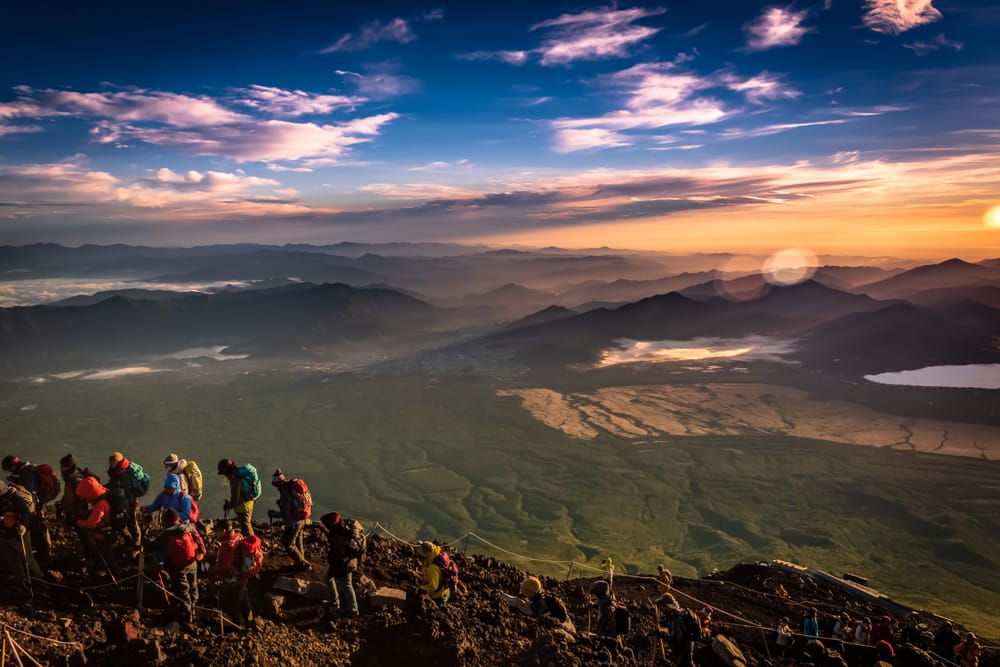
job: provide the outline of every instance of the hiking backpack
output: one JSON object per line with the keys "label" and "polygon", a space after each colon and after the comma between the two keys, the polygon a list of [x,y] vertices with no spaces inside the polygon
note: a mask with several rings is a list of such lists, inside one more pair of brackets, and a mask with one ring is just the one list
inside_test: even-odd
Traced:
{"label": "hiking backpack", "polygon": [[696,614],[691,609],[686,609],[681,612],[681,626],[684,632],[684,638],[694,640],[698,640],[701,636],[702,626]]}
{"label": "hiking backpack", "polygon": [[187,491],[194,501],[201,500],[203,493],[203,483],[201,471],[193,460],[189,460],[182,472],[187,484]]}
{"label": "hiking backpack", "polygon": [[191,507],[189,513],[189,522],[193,524],[197,523],[200,515],[200,511],[196,501],[191,493],[179,492],[178,507],[180,507],[184,496],[186,495],[191,498]]}
{"label": "hiking backpack", "polygon": [[631,629],[631,619],[629,609],[623,606],[617,606],[614,610],[615,632],[616,635],[627,635]]}
{"label": "hiking backpack", "polygon": [[367,538],[362,525],[360,521],[356,519],[345,519],[343,522],[343,528],[347,536],[345,543],[346,552],[350,555],[352,559],[356,559],[360,565],[364,561],[367,544]]}
{"label": "hiking backpack", "polygon": [[441,579],[440,588],[450,588],[453,594],[457,592],[456,589],[459,582],[459,570],[457,565],[448,555],[443,549],[439,554],[431,561],[440,568],[441,574]]}
{"label": "hiking backpack", "polygon": [[310,518],[313,501],[308,487],[304,481],[300,479],[294,479],[289,482],[290,504],[292,518],[296,521],[306,520]]}
{"label": "hiking backpack", "polygon": [[249,463],[243,465],[238,468],[237,472],[243,491],[243,501],[254,500],[259,498],[262,491],[260,478],[255,467]]}
{"label": "hiking backpack", "polygon": [[261,570],[263,565],[264,555],[262,547],[262,542],[259,536],[255,535],[251,535],[242,539],[239,545],[239,553],[241,557],[239,572],[239,578],[242,580],[248,580],[258,575]]}
{"label": "hiking backpack", "polygon": [[37,492],[39,504],[44,505],[56,499],[61,491],[61,485],[60,481],[52,467],[47,464],[39,464],[35,469],[38,486]]}
{"label": "hiking backpack", "polygon": [[166,559],[172,569],[180,570],[189,565],[196,560],[198,550],[196,542],[190,531],[182,527],[169,531],[173,534],[167,539],[166,550]]}
{"label": "hiking backpack", "polygon": [[15,483],[11,482],[7,485],[16,492],[16,494],[22,498],[27,506],[29,514],[34,515],[36,510],[36,502],[35,495],[32,493],[25,487]]}
{"label": "hiking backpack", "polygon": [[129,523],[129,502],[123,489],[116,487],[110,487],[105,494],[97,500],[103,499],[108,501],[109,505],[109,519],[107,525],[102,529],[106,532],[110,532],[117,533],[123,530]]}
{"label": "hiking backpack", "polygon": [[564,623],[569,619],[568,610],[563,601],[557,597],[550,595],[545,595],[543,599],[550,616]]}
{"label": "hiking backpack", "polygon": [[130,462],[127,471],[128,481],[133,499],[144,496],[149,490],[151,481],[149,476],[138,463]]}

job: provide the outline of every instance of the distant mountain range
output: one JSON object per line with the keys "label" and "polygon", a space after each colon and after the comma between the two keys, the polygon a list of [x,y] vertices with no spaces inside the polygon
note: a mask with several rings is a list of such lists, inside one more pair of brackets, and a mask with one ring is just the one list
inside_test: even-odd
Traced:
{"label": "distant mountain range", "polygon": [[[915,268],[829,265],[816,268],[811,279],[792,286],[776,286],[759,272],[723,271],[714,267],[670,273],[670,269],[720,261],[719,256],[675,257],[645,253],[502,250],[433,244],[301,246],[210,246],[190,249],[119,246],[46,246],[0,247],[0,274],[9,282],[30,277],[66,275],[140,275],[178,286],[178,291],[132,288],[72,297],[51,305],[0,309],[0,367],[8,373],[36,362],[51,366],[66,361],[160,354],[192,346],[229,345],[255,356],[317,356],[342,344],[397,345],[420,339],[422,346],[464,339],[471,350],[478,345],[536,367],[591,362],[619,337],[649,341],[766,335],[797,339],[795,359],[813,368],[857,373],[920,367],[934,363],[992,362],[1000,359],[1000,260],[969,263],[956,259]],[[184,291],[184,284],[235,281],[240,285],[209,294]],[[373,250],[405,253],[405,257],[376,254]]]}

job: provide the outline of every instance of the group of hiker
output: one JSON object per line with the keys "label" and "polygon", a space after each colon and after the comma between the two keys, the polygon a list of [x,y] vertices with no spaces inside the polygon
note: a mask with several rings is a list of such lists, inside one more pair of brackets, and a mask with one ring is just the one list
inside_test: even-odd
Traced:
{"label": "group of hiker", "polygon": [[[151,475],[120,452],[115,451],[109,456],[105,483],[97,473],[79,466],[71,453],[61,457],[59,475],[47,464],[36,465],[9,454],[1,461],[7,480],[0,483],[0,574],[29,597],[49,591],[46,568],[50,565],[51,540],[44,508],[53,505],[55,518],[78,536],[84,573],[90,578],[103,571],[116,583],[123,578],[121,559],[138,560],[139,577],[154,571],[162,587],[179,601],[183,620],[193,621],[199,597],[199,575],[218,581],[222,610],[233,624],[244,629],[252,616],[247,584],[260,573],[263,563],[262,540],[253,533],[253,510],[262,493],[260,477],[253,465],[224,458],[217,463],[217,473],[228,480],[230,493],[223,505],[223,519],[200,522],[203,481],[198,464],[171,452],[163,461],[164,477],[162,488],[147,504],[139,502],[150,494]],[[352,576],[365,552],[366,538],[361,522],[330,512],[319,518],[329,544],[327,557],[331,607],[354,617],[359,614]],[[283,524],[281,542],[297,570],[312,569],[304,549],[303,533],[311,518],[313,502],[308,486],[302,479],[287,478],[280,469],[275,471],[270,482],[278,493],[276,514]],[[424,590],[440,603],[448,601],[447,579],[433,554],[425,563],[425,579],[438,582]],[[215,554],[210,557],[205,541],[210,533]],[[149,530],[158,515],[159,530]]]}

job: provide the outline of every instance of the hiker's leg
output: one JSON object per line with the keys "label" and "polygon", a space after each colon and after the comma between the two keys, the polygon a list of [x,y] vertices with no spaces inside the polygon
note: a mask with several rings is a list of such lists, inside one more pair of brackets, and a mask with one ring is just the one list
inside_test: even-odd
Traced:
{"label": "hiker's leg", "polygon": [[85,559],[84,566],[93,567],[98,565],[100,561],[94,536],[92,531],[77,527],[75,529],[80,540]]}
{"label": "hiker's leg", "polygon": [[252,619],[252,610],[247,581],[241,581],[240,583],[241,607],[242,617],[244,626]]}
{"label": "hiker's leg", "polygon": [[41,579],[43,575],[41,568],[32,551],[32,538],[30,532],[26,532],[21,538],[22,544],[22,551],[21,555],[26,561],[28,569],[32,577]]}
{"label": "hiker's leg", "polygon": [[338,578],[332,577],[328,579],[328,584],[330,592],[330,607],[335,610],[340,608],[340,601],[338,587]]}
{"label": "hiker's leg", "polygon": [[9,538],[7,539],[0,539],[0,565],[5,573],[13,578],[16,585],[22,584],[26,577],[23,558],[21,554],[21,549],[19,540],[15,538]]}
{"label": "hiker's leg", "polygon": [[32,519],[29,525],[31,536],[31,541],[37,550],[37,559],[42,563],[48,564],[50,559],[51,543],[51,539],[49,531],[43,520],[40,511],[37,515],[32,515]]}
{"label": "hiker's leg", "polygon": [[196,580],[191,580],[196,567],[196,563],[192,563],[191,565],[173,574],[177,595],[183,602],[185,613],[189,619],[193,613],[197,592]]}
{"label": "hiker's leg", "polygon": [[303,565],[307,563],[303,549],[303,536],[304,521],[298,521],[291,526],[285,529],[290,532],[287,548],[297,565]]}
{"label": "hiker's leg", "polygon": [[347,613],[354,615],[358,615],[358,608],[356,596],[352,581],[353,575],[350,571],[342,577],[337,578],[337,582],[341,590],[343,601],[346,606]]}
{"label": "hiker's leg", "polygon": [[99,558],[106,567],[112,576],[117,579],[121,578],[122,574],[112,547],[112,537],[108,536],[103,539],[97,539],[95,536],[95,543]]}
{"label": "hiker's leg", "polygon": [[251,515],[247,513],[245,514],[237,514],[236,516],[239,528],[243,535],[248,537],[254,535],[251,520]]}
{"label": "hiker's leg", "polygon": [[241,582],[231,582],[223,585],[221,590],[222,602],[222,610],[230,619],[234,623],[240,627],[244,626],[244,620],[241,615],[241,609],[242,601],[240,597],[241,591]]}

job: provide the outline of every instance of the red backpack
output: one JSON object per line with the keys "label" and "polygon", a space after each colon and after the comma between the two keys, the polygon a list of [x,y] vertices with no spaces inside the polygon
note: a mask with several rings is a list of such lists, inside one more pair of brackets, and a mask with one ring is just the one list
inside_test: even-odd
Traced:
{"label": "red backpack", "polygon": [[178,506],[179,506],[183,499],[184,495],[188,495],[191,499],[191,507],[189,513],[189,522],[192,524],[197,523],[200,515],[200,511],[196,502],[193,496],[191,496],[185,492],[181,491]]}
{"label": "red backpack", "polygon": [[309,489],[304,481],[296,478],[290,481],[289,485],[289,489],[291,500],[291,514],[293,519],[297,521],[305,520],[310,518],[313,503]]}
{"label": "red backpack", "polygon": [[189,565],[196,560],[198,551],[197,544],[190,530],[182,528],[171,531],[173,533],[167,541],[166,558],[171,568],[176,570],[180,570]]}
{"label": "red backpack", "polygon": [[40,464],[35,467],[36,477],[38,484],[37,495],[40,506],[46,504],[56,499],[60,493],[61,487],[60,481],[52,467],[47,464]]}
{"label": "red backpack", "polygon": [[248,580],[258,575],[262,568],[264,557],[262,546],[262,542],[259,536],[254,535],[243,538],[239,545],[239,552],[241,559],[239,570],[239,578],[242,580]]}

